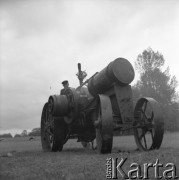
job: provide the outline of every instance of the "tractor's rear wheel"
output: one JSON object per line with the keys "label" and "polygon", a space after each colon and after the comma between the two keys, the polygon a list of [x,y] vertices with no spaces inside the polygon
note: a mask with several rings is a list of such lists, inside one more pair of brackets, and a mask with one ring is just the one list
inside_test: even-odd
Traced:
{"label": "tractor's rear wheel", "polygon": [[137,103],[134,112],[134,135],[136,143],[139,149],[139,150],[146,151],[154,149],[159,149],[161,145],[163,139],[164,129],[164,122],[162,114],[161,108],[158,102],[152,98],[141,98]]}
{"label": "tractor's rear wheel", "polygon": [[41,139],[42,147],[43,151],[48,152],[52,151],[54,152],[58,151],[62,151],[66,136],[67,132],[67,126],[64,121],[62,117],[58,117],[58,118],[52,116],[50,112],[49,102],[48,104],[47,102],[44,106],[42,113],[41,120]]}

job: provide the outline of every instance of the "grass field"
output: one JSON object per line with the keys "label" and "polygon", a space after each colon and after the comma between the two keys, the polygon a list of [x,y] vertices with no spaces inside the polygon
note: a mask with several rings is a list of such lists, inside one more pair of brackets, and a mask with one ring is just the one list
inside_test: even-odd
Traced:
{"label": "grass field", "polygon": [[[24,179],[39,179],[37,180],[46,179],[64,179],[68,180],[75,179],[85,179],[89,180],[98,179],[106,179],[106,158],[127,158],[127,160],[123,167],[124,171],[130,170],[130,164],[135,162],[141,165],[141,166],[145,163],[149,163],[156,162],[157,157],[161,163],[166,164],[170,162],[174,163],[178,169],[179,163],[177,160],[179,160],[179,133],[165,133],[164,138],[161,148],[157,150],[146,152],[141,152],[136,150],[137,148],[133,136],[122,136],[114,137],[113,144],[113,149],[111,154],[99,154],[95,151],[90,149],[84,149],[81,144],[82,143],[77,143],[75,139],[71,139],[66,143],[62,152],[50,153],[46,153],[42,152],[40,138],[35,138],[35,140],[29,141],[28,138],[18,138],[6,139],[0,142],[0,180],[13,179],[21,180]],[[151,169],[149,172],[149,179],[154,179],[154,170]],[[11,153],[12,156],[6,157],[6,153]],[[160,168],[161,174],[165,169],[165,168]],[[179,171],[177,168],[177,175]],[[120,180],[120,175],[118,177]]]}

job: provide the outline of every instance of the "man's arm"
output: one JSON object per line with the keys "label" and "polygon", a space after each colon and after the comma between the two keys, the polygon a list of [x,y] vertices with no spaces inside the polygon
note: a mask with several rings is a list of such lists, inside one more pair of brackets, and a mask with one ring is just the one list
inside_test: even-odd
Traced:
{"label": "man's arm", "polygon": [[60,94],[61,95],[65,94],[64,93],[64,89],[61,89]]}

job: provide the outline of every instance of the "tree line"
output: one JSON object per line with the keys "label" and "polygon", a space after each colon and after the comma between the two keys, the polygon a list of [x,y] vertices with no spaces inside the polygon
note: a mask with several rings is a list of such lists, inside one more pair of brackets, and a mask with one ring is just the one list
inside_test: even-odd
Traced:
{"label": "tree line", "polygon": [[[27,130],[23,130],[22,133],[18,134],[14,134],[16,135],[14,137],[17,138],[15,137],[20,137],[35,136],[40,136],[41,133],[40,128],[33,128],[31,132],[28,133]],[[10,133],[6,133],[8,134],[2,134],[1,133],[0,138],[12,138],[13,137],[12,134]]]}

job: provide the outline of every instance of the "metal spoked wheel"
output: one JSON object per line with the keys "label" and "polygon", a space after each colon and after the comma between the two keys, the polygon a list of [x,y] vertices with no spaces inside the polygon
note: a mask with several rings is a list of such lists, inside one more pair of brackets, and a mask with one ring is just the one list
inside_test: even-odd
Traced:
{"label": "metal spoked wheel", "polygon": [[141,98],[137,103],[134,112],[134,119],[135,117],[134,126],[134,135],[136,143],[140,151],[141,150],[146,151],[154,149],[159,149],[161,145],[163,139],[164,129],[164,123],[160,106],[158,102],[152,98]]}
{"label": "metal spoked wheel", "polygon": [[54,120],[52,116],[51,116],[49,112],[49,107],[47,102],[44,106],[42,113],[41,122],[41,140],[43,151],[48,152],[48,151],[52,151],[54,135],[53,134]]}
{"label": "metal spoked wheel", "polygon": [[47,102],[44,106],[42,113],[41,120],[41,139],[42,147],[43,151],[47,152],[54,151],[54,152],[62,150],[66,135],[67,129],[65,122],[64,123],[63,118],[57,118],[53,117],[50,110],[50,106]]}
{"label": "metal spoked wheel", "polygon": [[98,117],[98,119],[95,123],[96,129],[96,135],[97,149],[99,153],[111,153],[113,140],[113,123],[112,108],[111,104],[110,99],[109,97],[104,95],[100,95],[99,97],[100,101]]}

